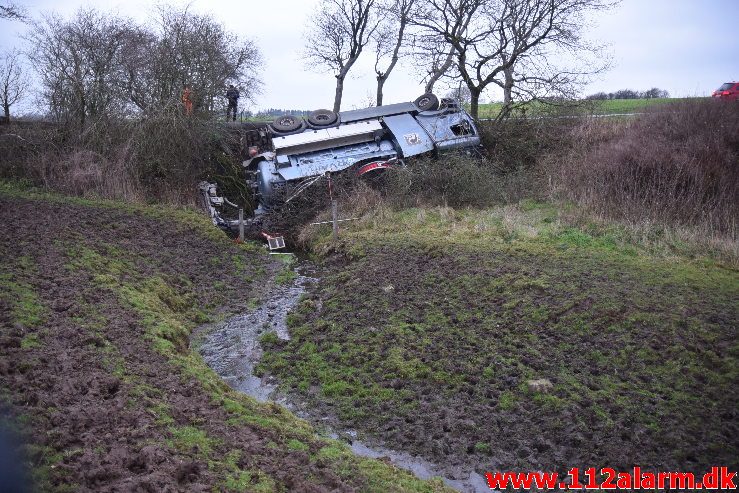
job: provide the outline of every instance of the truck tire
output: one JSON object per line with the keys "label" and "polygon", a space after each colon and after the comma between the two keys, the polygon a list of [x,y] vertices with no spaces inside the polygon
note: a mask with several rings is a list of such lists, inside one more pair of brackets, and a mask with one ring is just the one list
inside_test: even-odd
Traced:
{"label": "truck tire", "polygon": [[419,109],[421,111],[437,110],[439,106],[439,102],[438,97],[431,93],[426,93],[417,98],[414,103]]}
{"label": "truck tire", "polygon": [[335,112],[325,109],[318,109],[310,113],[308,117],[308,122],[312,125],[321,127],[324,126],[328,126],[337,122],[338,116]]}
{"label": "truck tire", "polygon": [[291,132],[299,129],[303,124],[303,119],[294,115],[283,115],[275,118],[271,125],[274,130],[278,132]]}

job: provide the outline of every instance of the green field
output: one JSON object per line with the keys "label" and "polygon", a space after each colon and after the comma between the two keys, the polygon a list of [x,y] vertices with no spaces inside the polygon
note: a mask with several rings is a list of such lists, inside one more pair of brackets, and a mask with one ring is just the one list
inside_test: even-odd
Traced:
{"label": "green field", "polygon": [[[687,98],[658,98],[656,99],[628,99],[597,101],[578,101],[566,104],[548,105],[540,103],[532,103],[524,105],[512,115],[514,116],[543,116],[576,115],[598,115],[639,113],[651,106],[667,104],[682,101]],[[479,118],[496,118],[503,105],[502,103],[479,104]],[[468,110],[470,105],[465,105]]]}
{"label": "green field", "polygon": [[[532,103],[523,105],[520,109],[514,112],[513,116],[535,116],[574,115],[597,115],[639,113],[651,106],[678,102],[687,98],[658,98],[654,99],[628,99],[597,101],[576,101],[569,103],[553,105],[547,105],[540,103]],[[495,118],[499,113],[503,105],[502,103],[479,104],[479,118]],[[273,116],[248,117],[247,121],[273,121]],[[464,107],[469,111],[469,104]]]}

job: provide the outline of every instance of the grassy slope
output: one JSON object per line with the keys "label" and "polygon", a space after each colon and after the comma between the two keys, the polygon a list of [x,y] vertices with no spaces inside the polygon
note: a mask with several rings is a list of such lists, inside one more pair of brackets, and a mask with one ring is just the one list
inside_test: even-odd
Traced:
{"label": "grassy slope", "polygon": [[[32,243],[18,240],[26,253],[22,258],[2,249],[3,264],[0,273],[0,295],[6,324],[0,343],[12,351],[0,356],[0,389],[3,400],[19,415],[22,430],[36,441],[28,448],[34,467],[34,476],[41,490],[77,489],[91,466],[77,463],[80,456],[105,462],[107,452],[104,443],[93,450],[70,448],[54,438],[58,412],[66,413],[61,396],[48,398],[60,408],[29,405],[27,391],[32,395],[34,388],[22,380],[44,370],[39,361],[52,366],[55,355],[42,352],[61,341],[78,353],[78,366],[105,372],[116,382],[115,399],[127,405],[110,413],[113,422],[117,414],[144,413],[138,419],[149,423],[134,431],[146,438],[133,448],[154,446],[181,461],[191,460],[207,465],[203,474],[213,491],[285,491],[285,470],[293,466],[280,467],[281,456],[306,466],[304,480],[318,487],[337,487],[321,483],[321,477],[339,477],[345,486],[367,491],[446,491],[440,481],[421,482],[408,473],[376,460],[356,457],[340,442],[317,438],[310,426],[279,406],[260,403],[228,388],[194,351],[187,349],[187,339],[193,327],[219,315],[222,306],[237,294],[217,278],[209,286],[194,285],[166,269],[183,250],[178,244],[192,234],[205,238],[208,247],[202,251],[203,269],[209,264],[237,274],[230,282],[239,283],[238,276],[244,276],[245,286],[258,279],[268,282],[269,260],[251,247],[238,248],[196,211],[57,197],[2,185],[0,198],[29,209],[29,218],[37,210],[58,209],[55,227],[66,220],[62,211],[80,214],[87,219],[82,224],[63,224],[55,237]],[[118,230],[101,241],[98,231],[121,226],[103,219],[109,212],[128,222],[142,216],[161,221],[161,235],[172,240],[154,247],[163,257],[148,256],[147,249],[134,251],[111,240],[119,234],[130,239],[131,230]],[[79,294],[73,301],[73,328],[81,340],[55,341],[57,330],[48,323],[58,310],[46,297],[44,287],[78,278],[89,279],[91,291]],[[172,390],[163,386],[149,368],[126,358],[127,340],[140,358],[166,362],[162,380],[179,381],[182,389],[195,386],[197,397],[210,401],[209,412],[221,416],[224,422],[210,423],[173,401]],[[234,448],[232,434],[254,433],[274,451],[263,457],[265,451]],[[41,281],[36,266],[43,256],[55,254],[65,257],[63,269]],[[133,329],[129,339],[114,339],[114,320],[131,315],[143,332],[138,340]],[[96,291],[112,297],[103,312]],[[330,473],[311,479],[315,467]],[[289,473],[301,478],[300,468]],[[94,223],[99,212],[101,223]]]}
{"label": "grassy slope", "polygon": [[[558,225],[556,209],[528,202],[520,207],[494,211],[414,210],[384,214],[344,228],[341,251],[353,260],[323,279],[322,287],[292,315],[293,337],[287,345],[269,344],[262,370],[281,376],[284,385],[316,403],[331,401],[344,423],[372,436],[395,437],[407,446],[438,460],[459,458],[481,469],[555,470],[575,465],[628,466],[630,461],[650,468],[671,467],[697,469],[717,463],[737,463],[736,387],[739,382],[739,347],[736,323],[739,312],[739,277],[735,270],[718,266],[712,261],[669,257],[653,258],[607,231],[592,234]],[[435,435],[423,435],[425,429],[437,430],[446,419],[452,434],[434,448]],[[550,392],[532,391],[528,379],[547,378],[555,385]],[[421,440],[393,435],[398,415],[403,427],[419,432]],[[454,436],[455,424],[469,429]],[[454,419],[455,407],[466,409]]]}

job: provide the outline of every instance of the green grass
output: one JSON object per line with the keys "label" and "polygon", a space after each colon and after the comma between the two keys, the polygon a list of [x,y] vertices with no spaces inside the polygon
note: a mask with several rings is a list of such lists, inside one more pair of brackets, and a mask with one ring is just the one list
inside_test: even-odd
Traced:
{"label": "green grass", "polygon": [[297,277],[297,273],[291,269],[286,267],[278,273],[274,280],[277,284],[286,285],[291,284],[296,277]]}
{"label": "green grass", "polygon": [[11,255],[2,255],[7,260],[0,265],[0,295],[10,307],[10,315],[14,323],[20,324],[25,327],[30,328],[38,327],[44,322],[47,316],[48,308],[42,304],[30,281],[36,271],[31,259],[27,256],[15,257]]}
{"label": "green grass", "polygon": [[[686,98],[656,98],[652,99],[627,99],[596,101],[580,101],[568,106],[561,106],[555,107],[539,103],[523,104],[511,116],[529,116],[527,117],[566,115],[598,115],[639,113],[652,106],[674,103],[684,100]],[[502,109],[503,103],[492,103],[490,104],[479,104],[479,118],[496,118]]]}

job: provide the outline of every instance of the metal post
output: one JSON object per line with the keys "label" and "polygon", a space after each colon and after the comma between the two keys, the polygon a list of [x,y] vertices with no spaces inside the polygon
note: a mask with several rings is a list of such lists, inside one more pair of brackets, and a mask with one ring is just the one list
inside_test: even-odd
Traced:
{"label": "metal post", "polygon": [[338,242],[338,210],[337,201],[333,200],[332,203],[332,211],[333,233],[333,238],[334,242]]}
{"label": "metal post", "polygon": [[242,243],[244,240],[244,212],[243,208],[239,208],[239,239]]}

